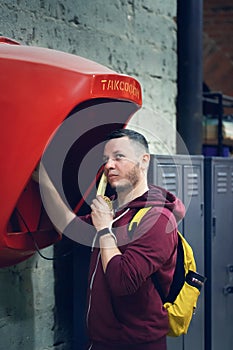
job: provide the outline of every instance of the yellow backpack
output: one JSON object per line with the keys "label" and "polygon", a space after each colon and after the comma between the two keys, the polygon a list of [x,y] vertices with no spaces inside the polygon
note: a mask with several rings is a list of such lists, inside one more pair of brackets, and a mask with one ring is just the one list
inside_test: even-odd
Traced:
{"label": "yellow backpack", "polygon": [[[192,317],[196,308],[197,301],[202,287],[206,279],[205,277],[197,273],[195,260],[192,248],[179,231],[178,232],[178,238],[177,259],[175,271],[173,277],[173,281],[169,291],[169,295],[166,297],[164,296],[157,279],[156,273],[151,276],[153,282],[160,295],[164,306],[168,312],[169,324],[170,330],[169,328],[168,336],[176,337],[187,333]],[[151,208],[151,207],[140,208],[131,221],[128,228],[129,232],[133,229],[134,225],[138,226],[142,218]]]}

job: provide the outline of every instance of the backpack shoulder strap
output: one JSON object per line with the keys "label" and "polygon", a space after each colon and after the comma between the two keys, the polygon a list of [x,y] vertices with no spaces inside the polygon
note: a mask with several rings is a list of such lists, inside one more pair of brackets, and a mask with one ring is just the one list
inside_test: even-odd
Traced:
{"label": "backpack shoulder strap", "polygon": [[196,264],[192,248],[190,245],[181,233],[178,230],[178,234],[180,239],[182,243],[184,254],[184,259],[185,275],[187,274],[189,270],[196,272]]}
{"label": "backpack shoulder strap", "polygon": [[151,208],[151,206],[149,207],[140,208],[134,216],[130,222],[128,229],[130,231],[131,231],[134,225],[138,226],[140,222],[143,217]]}

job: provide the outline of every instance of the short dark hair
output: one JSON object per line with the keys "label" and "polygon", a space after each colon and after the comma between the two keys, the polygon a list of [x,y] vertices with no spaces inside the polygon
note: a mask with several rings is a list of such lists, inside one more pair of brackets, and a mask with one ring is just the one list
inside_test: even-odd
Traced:
{"label": "short dark hair", "polygon": [[145,137],[141,134],[133,130],[129,129],[120,129],[112,131],[106,138],[106,141],[108,141],[112,139],[124,137],[128,137],[131,140],[143,146],[147,153],[148,152],[149,154],[149,148],[148,143]]}

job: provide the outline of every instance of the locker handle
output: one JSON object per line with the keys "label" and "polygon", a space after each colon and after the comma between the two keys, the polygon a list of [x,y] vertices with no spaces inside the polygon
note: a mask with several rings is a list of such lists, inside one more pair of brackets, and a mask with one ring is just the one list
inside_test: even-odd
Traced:
{"label": "locker handle", "polygon": [[233,281],[233,266],[232,264],[228,264],[226,267],[228,278],[228,282],[231,284]]}
{"label": "locker handle", "polygon": [[204,216],[204,203],[202,203],[200,204],[201,216]]}
{"label": "locker handle", "polygon": [[212,221],[212,223],[213,237],[217,236],[216,235],[216,216],[213,216]]}
{"label": "locker handle", "polygon": [[228,264],[226,267],[226,269],[228,277],[228,282],[229,282],[228,284],[224,286],[223,291],[224,295],[233,294],[233,286],[232,281],[233,283],[233,266],[232,264]]}
{"label": "locker handle", "polygon": [[227,270],[228,273],[233,275],[233,265],[231,264],[229,264],[226,266]]}
{"label": "locker handle", "polygon": [[233,294],[233,285],[226,285],[223,289],[223,293],[224,295]]}

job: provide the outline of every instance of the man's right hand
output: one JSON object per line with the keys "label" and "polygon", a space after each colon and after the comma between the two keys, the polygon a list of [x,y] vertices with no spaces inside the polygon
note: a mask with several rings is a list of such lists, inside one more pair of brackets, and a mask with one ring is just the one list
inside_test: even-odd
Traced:
{"label": "man's right hand", "polygon": [[92,212],[91,213],[92,221],[97,231],[99,231],[104,228],[109,227],[113,219],[113,212],[110,208],[109,205],[102,196],[98,195],[93,201],[91,205]]}

